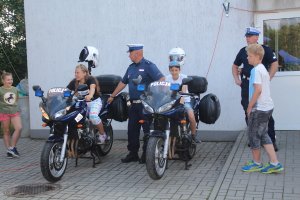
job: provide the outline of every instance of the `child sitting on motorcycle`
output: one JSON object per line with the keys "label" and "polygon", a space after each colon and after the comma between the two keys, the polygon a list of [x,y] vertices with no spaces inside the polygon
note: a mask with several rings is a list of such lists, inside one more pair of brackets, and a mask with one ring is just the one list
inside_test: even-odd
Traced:
{"label": "child sitting on motorcycle", "polygon": [[80,64],[76,66],[75,71],[75,78],[68,84],[67,88],[72,91],[74,91],[76,96],[77,89],[79,84],[87,84],[87,85],[89,89],[89,93],[86,97],[85,95],[85,99],[87,102],[89,119],[92,123],[97,128],[99,132],[98,139],[98,144],[103,144],[108,138],[104,130],[103,125],[99,116],[98,116],[101,110],[102,106],[102,102],[100,96],[100,88],[97,81],[93,76],[89,75],[89,72],[86,66],[82,64]]}
{"label": "child sitting on motorcycle", "polygon": [[[181,67],[184,63],[184,61],[185,53],[183,49],[177,47],[170,50],[169,57],[169,68],[170,74],[166,76],[166,81],[170,82],[171,83],[176,83],[181,84],[183,79],[183,78],[187,78],[187,75],[183,74],[180,73]],[[193,109],[191,104],[191,100],[189,96],[186,97],[182,97],[180,101],[184,106],[185,110],[188,115],[188,116],[190,123],[191,132],[194,142],[199,143],[201,142],[196,138],[196,122]],[[186,84],[182,88],[182,92],[184,92],[188,93],[188,88]]]}

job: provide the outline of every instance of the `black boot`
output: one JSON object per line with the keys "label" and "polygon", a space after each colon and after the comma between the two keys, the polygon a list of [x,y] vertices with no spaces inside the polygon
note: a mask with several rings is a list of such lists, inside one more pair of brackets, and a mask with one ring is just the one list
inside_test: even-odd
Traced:
{"label": "black boot", "polygon": [[125,158],[121,159],[121,162],[124,163],[134,162],[139,161],[139,158],[138,153],[134,153],[130,152]]}
{"label": "black boot", "polygon": [[146,160],[146,153],[147,152],[143,151],[142,155],[139,161],[140,164],[145,164]]}

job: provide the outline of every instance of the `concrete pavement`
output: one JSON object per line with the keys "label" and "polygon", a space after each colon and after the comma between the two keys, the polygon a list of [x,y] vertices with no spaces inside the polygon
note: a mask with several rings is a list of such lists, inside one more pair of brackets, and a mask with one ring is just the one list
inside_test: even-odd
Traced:
{"label": "concrete pavement", "polygon": [[[266,175],[258,172],[252,173],[245,173],[240,170],[246,161],[251,158],[250,150],[247,146],[247,139],[244,132],[240,134],[235,143],[231,142],[204,142],[197,145],[197,153],[192,162],[191,170],[184,170],[184,162],[178,161],[169,161],[169,168],[161,180],[155,181],[149,178],[145,166],[137,163],[122,164],[120,160],[126,153],[126,140],[116,140],[111,151],[96,168],[92,168],[92,160],[80,159],[78,167],[74,167],[75,161],[69,158],[68,168],[62,180],[57,183],[60,189],[21,199],[106,199],[117,200],[184,199],[219,199],[256,199],[279,199],[296,200],[300,199],[300,131],[277,131],[279,151],[278,155],[280,162],[285,166],[285,171],[279,174],[272,174]],[[40,171],[39,160],[44,140],[33,140],[26,138],[22,138],[19,143],[20,159],[5,159],[5,148],[1,145],[0,152],[4,152],[0,155],[0,199],[18,199],[14,197],[9,197],[4,194],[9,188],[24,184],[47,183]],[[263,150],[263,160],[267,162],[266,154]]]}

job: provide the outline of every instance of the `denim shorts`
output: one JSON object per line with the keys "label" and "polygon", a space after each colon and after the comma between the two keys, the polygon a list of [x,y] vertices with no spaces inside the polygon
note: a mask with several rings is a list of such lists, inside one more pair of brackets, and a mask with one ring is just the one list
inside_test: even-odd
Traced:
{"label": "denim shorts", "polygon": [[248,127],[247,131],[250,147],[252,149],[259,149],[262,145],[269,144],[273,144],[268,134],[268,122],[271,115],[272,115],[273,109],[272,110],[266,111],[262,111],[258,110],[252,111],[249,117],[248,122]]}

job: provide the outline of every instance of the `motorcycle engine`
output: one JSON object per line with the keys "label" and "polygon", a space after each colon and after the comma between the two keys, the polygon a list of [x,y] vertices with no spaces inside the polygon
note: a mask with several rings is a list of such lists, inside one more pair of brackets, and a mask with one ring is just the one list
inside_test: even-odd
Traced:
{"label": "motorcycle engine", "polygon": [[78,154],[84,154],[89,151],[91,150],[93,143],[93,139],[90,135],[86,134],[81,134],[81,136],[78,142],[77,150]]}
{"label": "motorcycle engine", "polygon": [[191,149],[193,144],[194,145],[192,141],[192,139],[191,135],[186,134],[182,137],[181,142],[180,150],[181,148],[181,150],[179,154],[180,158],[183,160],[190,160],[193,156],[192,154],[191,156],[190,147]]}

